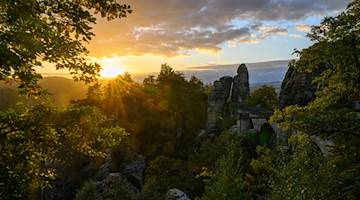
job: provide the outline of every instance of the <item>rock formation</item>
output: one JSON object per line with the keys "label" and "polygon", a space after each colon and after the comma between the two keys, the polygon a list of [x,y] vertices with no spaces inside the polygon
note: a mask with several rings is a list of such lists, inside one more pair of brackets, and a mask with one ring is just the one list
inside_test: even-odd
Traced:
{"label": "rock formation", "polygon": [[[313,83],[314,79],[320,76],[325,69],[323,66],[319,68],[310,73],[306,72],[300,72],[295,70],[294,68],[290,67],[288,70],[282,83],[280,95],[279,100],[278,108],[281,109],[291,105],[306,106],[316,98],[316,94],[320,89],[317,84]],[[322,138],[316,135],[312,135],[311,137],[314,142],[320,149],[324,156],[328,156],[330,154],[330,150],[333,143],[332,141],[326,138]],[[296,134],[296,130],[285,132],[280,129],[276,131],[277,135],[278,145],[283,145],[283,147],[286,147],[288,138],[295,134]]]}
{"label": "rock formation", "polygon": [[62,165],[56,166],[59,177],[51,181],[52,188],[45,188],[41,193],[41,198],[47,200],[58,200],[69,199],[69,197],[74,196],[79,186],[77,182],[79,178],[83,178],[84,180],[89,179],[96,181],[99,186],[104,187],[108,183],[110,179],[119,179],[123,180],[130,189],[139,194],[144,178],[144,173],[146,165],[145,157],[141,155],[134,157],[133,160],[123,164],[123,168],[118,171],[115,171],[111,168],[114,168],[114,163],[113,159],[111,155],[111,149],[106,149],[107,155],[104,162],[101,166],[97,166],[93,160],[86,159],[82,158],[77,162],[79,162],[78,167],[66,170],[67,168]]}
{"label": "rock formation", "polygon": [[232,102],[236,102],[237,103],[242,104],[246,101],[244,100],[250,96],[249,77],[248,71],[246,65],[244,64],[242,64],[238,67],[237,74],[234,78],[233,84],[233,88],[231,98]]}
{"label": "rock formation", "polygon": [[320,76],[324,69],[322,68],[317,69],[310,73],[304,72],[297,72],[294,68],[290,67],[287,72],[281,86],[281,90],[279,100],[278,108],[282,109],[289,105],[293,105],[306,106],[310,102],[314,100],[316,96],[315,93],[319,90],[313,82],[315,78]]}
{"label": "rock formation", "polygon": [[139,189],[140,189],[143,184],[144,174],[144,173],[146,166],[145,156],[139,155],[138,155],[136,159],[131,162],[124,165],[124,167],[123,172],[129,182]]}
{"label": "rock formation", "polygon": [[229,109],[230,103],[237,104],[243,104],[245,100],[250,94],[249,82],[249,78],[248,71],[245,64],[241,64],[238,68],[237,75],[233,78],[229,76],[224,76],[214,82],[212,90],[209,95],[208,104],[208,116],[205,127],[205,130],[208,135],[218,135],[221,131],[224,118],[230,117],[232,114],[231,109]]}
{"label": "rock formation", "polygon": [[221,120],[218,118],[222,116],[223,108],[226,102],[228,96],[224,86],[222,82],[218,80],[214,82],[213,87],[210,94],[209,93],[208,104],[208,115],[206,123],[206,130],[207,134],[217,134],[220,130],[221,132]]}

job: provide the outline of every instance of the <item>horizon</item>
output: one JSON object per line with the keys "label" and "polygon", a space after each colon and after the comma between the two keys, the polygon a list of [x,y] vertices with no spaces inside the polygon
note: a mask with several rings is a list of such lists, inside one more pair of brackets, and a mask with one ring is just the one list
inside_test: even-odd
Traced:
{"label": "horizon", "polygon": [[[249,82],[252,83],[257,84],[275,82],[282,82],[283,79],[288,68],[287,64],[291,60],[276,60],[276,61],[245,63],[248,69],[249,73]],[[189,67],[182,70],[173,70],[178,71],[184,74],[186,78],[190,78],[193,74],[205,84],[212,83],[217,80],[224,76],[235,76],[238,66],[243,63],[238,64],[216,65],[199,66]],[[158,75],[160,71],[160,65],[157,71],[150,72],[144,73],[130,73],[132,77],[135,81],[140,82],[149,75]],[[67,78],[72,79],[71,74],[64,72],[61,73],[56,71],[51,73],[40,73],[45,77],[63,77]],[[115,77],[106,77],[100,76],[99,79],[110,79]],[[118,75],[124,74],[124,72]]]}

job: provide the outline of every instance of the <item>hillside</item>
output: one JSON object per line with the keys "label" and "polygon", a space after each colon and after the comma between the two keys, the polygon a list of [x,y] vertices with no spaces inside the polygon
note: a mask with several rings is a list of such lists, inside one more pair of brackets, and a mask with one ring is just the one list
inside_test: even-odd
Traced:
{"label": "hillside", "polygon": [[[71,100],[86,98],[87,88],[88,88],[85,83],[81,82],[76,82],[70,79],[62,77],[44,77],[40,82],[41,85],[51,93],[49,100],[54,103],[61,105],[68,105]],[[14,84],[10,86],[4,84],[0,84],[0,111],[10,107],[15,107],[17,102],[21,101],[25,99],[25,97],[19,97],[17,93],[17,86]]]}

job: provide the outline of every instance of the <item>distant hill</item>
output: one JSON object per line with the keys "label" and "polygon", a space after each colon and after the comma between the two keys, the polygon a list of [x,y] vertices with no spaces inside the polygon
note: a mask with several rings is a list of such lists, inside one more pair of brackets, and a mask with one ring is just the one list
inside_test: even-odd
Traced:
{"label": "distant hill", "polygon": [[[50,101],[60,105],[68,105],[71,100],[80,99],[86,98],[86,95],[88,86],[83,82],[76,82],[71,79],[66,78],[62,77],[45,77],[39,81],[40,85],[41,85],[51,93],[50,97]],[[18,85],[14,84],[10,86],[4,84],[0,84],[0,111],[11,107],[15,107],[17,102],[25,100],[25,98],[20,98],[17,93],[17,86]]]}
{"label": "distant hill", "polygon": [[78,81],[74,81],[71,79],[66,78],[62,77],[44,77],[39,83],[46,89],[48,89],[51,94],[50,99],[55,103],[61,105],[67,105],[69,104],[71,100],[87,98],[86,97],[88,87],[84,82]]}

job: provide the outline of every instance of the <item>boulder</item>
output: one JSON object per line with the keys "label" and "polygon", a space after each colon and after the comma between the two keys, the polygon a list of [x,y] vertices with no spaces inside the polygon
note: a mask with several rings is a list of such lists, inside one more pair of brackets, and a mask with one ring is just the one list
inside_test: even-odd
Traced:
{"label": "boulder", "polygon": [[175,188],[173,189],[168,190],[166,194],[166,198],[164,199],[169,200],[191,200],[184,192],[178,189]]}

